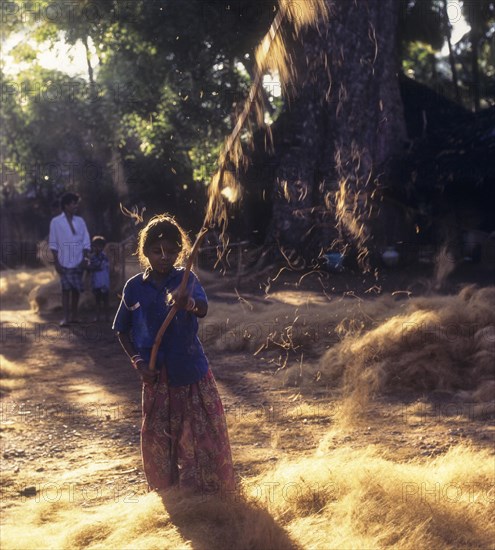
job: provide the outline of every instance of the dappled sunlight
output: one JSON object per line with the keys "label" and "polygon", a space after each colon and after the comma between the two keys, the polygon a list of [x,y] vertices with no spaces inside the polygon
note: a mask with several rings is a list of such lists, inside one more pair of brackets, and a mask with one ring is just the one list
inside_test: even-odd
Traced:
{"label": "dappled sunlight", "polygon": [[[1,550],[396,550],[494,550],[495,532],[495,219],[492,211],[495,183],[494,1],[452,0],[277,0],[273,2],[149,0],[53,3],[12,0],[2,4],[6,62],[2,63],[2,161],[0,285],[0,488]],[[208,316],[202,289],[174,292],[173,267],[186,264],[185,286],[191,265],[208,297]],[[166,229],[140,231],[150,218],[165,211],[182,225],[188,239]],[[149,264],[148,279],[124,284]],[[210,493],[190,493],[188,484],[207,486]],[[199,230],[193,253],[185,242]],[[174,487],[150,493],[146,476],[153,487]],[[166,308],[171,313],[157,333]],[[168,320],[173,326],[161,341]]]}
{"label": "dappled sunlight", "polygon": [[323,295],[309,295],[305,292],[289,291],[279,291],[270,293],[269,297],[271,301],[276,301],[298,307],[304,306],[309,307],[313,305],[329,305],[329,299]]}
{"label": "dappled sunlight", "polygon": [[[71,404],[78,406],[90,405],[100,403],[110,404],[119,402],[119,395],[109,390],[107,386],[103,383],[99,383],[92,379],[89,385],[87,380],[82,378],[78,381],[72,382],[65,385],[63,392],[69,396]],[[107,405],[105,406],[109,407],[112,405]]]}
{"label": "dappled sunlight", "polygon": [[23,387],[26,382],[26,376],[28,372],[28,368],[16,362],[7,359],[4,355],[0,354],[0,392],[2,396],[13,390],[17,390]]}
{"label": "dappled sunlight", "polygon": [[22,303],[27,306],[28,302],[28,295],[33,289],[39,285],[45,285],[55,280],[55,273],[52,269],[41,268],[39,269],[33,269],[24,271],[20,270],[8,270],[2,271],[0,279],[0,297],[3,307],[14,305],[18,306]]}

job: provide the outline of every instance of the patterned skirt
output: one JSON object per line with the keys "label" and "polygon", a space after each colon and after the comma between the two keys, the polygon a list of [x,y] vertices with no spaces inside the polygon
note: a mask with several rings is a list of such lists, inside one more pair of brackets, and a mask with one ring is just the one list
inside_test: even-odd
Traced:
{"label": "patterned skirt", "polygon": [[157,385],[143,385],[143,419],[141,431],[141,448],[143,465],[148,484],[151,490],[163,490],[173,486],[192,490],[202,493],[210,493],[234,490],[235,486],[233,466],[225,416],[221,401],[211,369],[199,382],[189,385],[174,387],[167,384],[165,369],[161,369]]}

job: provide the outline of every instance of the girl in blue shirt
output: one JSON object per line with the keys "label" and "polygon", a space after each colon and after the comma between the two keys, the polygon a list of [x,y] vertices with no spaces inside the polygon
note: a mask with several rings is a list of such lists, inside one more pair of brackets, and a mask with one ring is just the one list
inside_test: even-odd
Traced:
{"label": "girl in blue shirt", "polygon": [[[143,383],[143,419],[141,431],[141,448],[144,470],[151,490],[164,490],[174,485],[202,492],[233,491],[234,486],[234,474],[224,411],[216,385],[198,335],[198,318],[207,315],[208,304],[205,292],[195,275],[190,274],[185,295],[179,296],[177,291],[183,276],[183,264],[190,247],[188,236],[171,216],[161,215],[153,217],[138,236],[138,257],[144,271],[128,280],[124,287],[122,299],[114,321],[113,327],[125,352],[140,375]],[[158,352],[157,371],[151,371],[148,366],[155,336],[174,302],[179,309],[164,335]]]}

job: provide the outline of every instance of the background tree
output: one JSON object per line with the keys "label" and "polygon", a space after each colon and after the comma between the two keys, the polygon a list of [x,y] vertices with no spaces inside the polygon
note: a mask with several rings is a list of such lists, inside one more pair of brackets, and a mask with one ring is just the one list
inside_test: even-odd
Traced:
{"label": "background tree", "polygon": [[[118,222],[113,216],[118,201],[174,211],[191,230],[200,223],[205,187],[214,171],[219,151],[252,80],[255,48],[277,9],[275,2],[187,1],[153,1],[85,0],[58,8],[47,0],[36,3],[35,12],[27,13],[23,0],[10,3],[5,19],[7,33],[24,37],[13,53],[18,63],[28,64],[24,72],[6,77],[2,85],[3,164],[18,166],[34,159],[37,164],[80,162],[96,166],[95,175],[55,181],[24,174],[16,187],[47,198],[72,185],[83,194],[95,220],[104,220],[101,230],[118,235]],[[281,115],[267,85],[267,119],[272,116],[276,150],[273,156],[265,155],[263,134],[258,134],[250,172],[246,176],[247,191],[242,206],[231,214],[238,220],[231,227],[235,234],[259,243],[266,240],[289,249],[302,249],[311,258],[340,242],[357,242],[356,250],[364,256],[372,233],[378,247],[387,245],[382,223],[373,223],[374,216],[389,211],[389,206],[376,202],[389,161],[402,153],[412,137],[406,135],[397,75],[402,67],[407,74],[468,105],[477,88],[480,106],[489,105],[494,93],[489,84],[493,71],[493,1],[485,0],[474,7],[464,1],[463,9],[475,32],[452,46],[451,57],[441,58],[439,51],[450,33],[443,0],[411,0],[358,3],[339,1],[329,2],[331,14],[328,24],[306,34],[301,45],[286,36],[300,77],[296,93],[284,100]],[[36,44],[55,44],[61,41],[69,45],[84,44],[88,73],[84,80],[42,71],[36,64]],[[24,105],[12,91],[23,79],[49,89],[51,81],[78,91],[70,102],[55,99]],[[477,43],[479,79],[474,78],[471,45]],[[271,76],[272,92],[279,84],[275,74]]]}
{"label": "background tree", "polygon": [[[463,5],[463,12],[471,28],[469,32],[471,67],[471,84],[473,107],[476,112],[480,109],[482,96],[487,92],[484,88],[482,73],[489,72],[492,77],[494,75],[493,42],[495,18],[495,3],[491,0],[464,0]],[[481,63],[485,64],[491,62],[491,69],[485,66],[483,71]]]}
{"label": "background tree", "polygon": [[268,233],[268,240],[281,249],[285,257],[301,260],[316,259],[322,251],[354,241],[360,263],[366,264],[372,221],[371,207],[373,195],[379,184],[379,175],[387,161],[400,152],[406,136],[397,76],[399,61],[396,51],[399,8],[397,1],[362,3],[331,3],[328,25],[306,34],[295,58],[300,79],[297,97],[288,104],[273,128],[275,149],[278,163],[274,171],[273,212]]}
{"label": "background tree", "polygon": [[[445,0],[403,0],[401,9],[400,28],[403,67],[406,73],[471,109],[478,110],[482,104],[486,106],[493,105],[494,87],[492,83],[495,73],[493,39],[495,28],[495,2],[491,0],[466,0],[461,3],[450,3]],[[452,34],[453,25],[449,18],[449,14],[454,22],[460,22],[462,16],[470,26],[465,34],[456,44],[452,43]],[[440,51],[446,42],[448,49],[448,61],[441,55]]]}

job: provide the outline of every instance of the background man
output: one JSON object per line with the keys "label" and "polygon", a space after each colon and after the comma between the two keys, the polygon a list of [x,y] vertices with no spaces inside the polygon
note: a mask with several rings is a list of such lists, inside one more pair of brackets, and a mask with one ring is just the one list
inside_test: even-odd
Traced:
{"label": "background man", "polygon": [[90,249],[91,248],[89,234],[84,220],[76,214],[79,204],[80,196],[74,193],[65,193],[61,199],[61,214],[53,218],[50,223],[49,246],[53,254],[55,268],[60,277],[62,289],[63,318],[59,325],[66,326],[72,322],[78,322],[77,314],[80,293],[83,289],[82,279],[84,267],[88,265]]}

